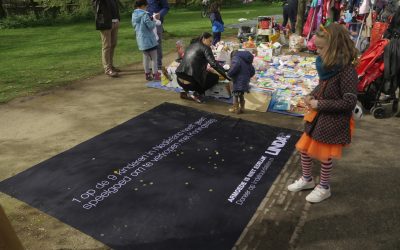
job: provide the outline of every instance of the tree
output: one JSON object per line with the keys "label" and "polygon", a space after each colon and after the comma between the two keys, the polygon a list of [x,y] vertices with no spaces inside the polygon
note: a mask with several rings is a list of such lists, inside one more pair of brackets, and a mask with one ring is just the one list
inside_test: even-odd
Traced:
{"label": "tree", "polygon": [[45,8],[45,10],[54,9],[58,9],[62,12],[66,12],[77,9],[81,10],[83,9],[87,9],[91,7],[90,1],[69,0],[34,0],[34,2],[36,2],[41,6]]}
{"label": "tree", "polygon": [[0,19],[5,18],[7,15],[3,7],[3,2],[4,1],[0,0]]}
{"label": "tree", "polygon": [[301,35],[303,31],[303,27],[305,23],[305,15],[307,1],[305,0],[299,0],[298,3],[297,18],[296,27],[296,34]]}

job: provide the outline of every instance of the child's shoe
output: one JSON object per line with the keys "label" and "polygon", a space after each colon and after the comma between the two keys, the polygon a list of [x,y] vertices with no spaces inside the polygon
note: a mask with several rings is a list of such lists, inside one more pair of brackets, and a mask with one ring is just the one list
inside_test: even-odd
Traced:
{"label": "child's shoe", "polygon": [[153,74],[153,80],[156,81],[161,81],[161,75],[158,71],[157,73]]}
{"label": "child's shoe", "polygon": [[288,186],[288,190],[292,192],[296,192],[307,189],[311,189],[315,187],[315,184],[313,180],[308,181],[306,180],[302,177],[301,177],[293,183]]}
{"label": "child's shoe", "polygon": [[146,80],[148,81],[152,81],[153,79],[153,77],[151,73],[145,73]]}
{"label": "child's shoe", "polygon": [[331,192],[330,188],[327,189],[321,186],[322,185],[317,185],[314,189],[310,194],[306,196],[306,200],[309,202],[313,203],[317,203],[322,201],[330,197],[331,196]]}
{"label": "child's shoe", "polygon": [[239,103],[234,103],[232,107],[231,108],[230,107],[228,111],[232,113],[239,114],[241,113],[241,110],[239,106]]}

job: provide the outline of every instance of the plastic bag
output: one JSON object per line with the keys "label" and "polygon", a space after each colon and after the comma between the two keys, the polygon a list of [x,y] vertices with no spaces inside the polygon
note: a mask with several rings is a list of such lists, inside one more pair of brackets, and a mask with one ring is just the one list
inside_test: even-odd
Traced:
{"label": "plastic bag", "polygon": [[289,51],[297,53],[300,52],[301,49],[304,48],[304,38],[298,35],[294,34],[292,34],[289,38]]}

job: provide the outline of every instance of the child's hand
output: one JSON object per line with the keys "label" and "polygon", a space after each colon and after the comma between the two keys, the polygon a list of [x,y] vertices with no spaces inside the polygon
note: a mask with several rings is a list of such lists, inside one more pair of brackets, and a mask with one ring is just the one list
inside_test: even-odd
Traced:
{"label": "child's hand", "polygon": [[153,16],[154,19],[160,20],[160,13],[154,13]]}
{"label": "child's hand", "polygon": [[314,99],[314,97],[310,95],[306,95],[308,96],[305,96],[304,101],[307,106],[310,106],[310,101]]}
{"label": "child's hand", "polygon": [[309,106],[313,109],[317,109],[318,105],[318,100],[313,99],[309,101]]}

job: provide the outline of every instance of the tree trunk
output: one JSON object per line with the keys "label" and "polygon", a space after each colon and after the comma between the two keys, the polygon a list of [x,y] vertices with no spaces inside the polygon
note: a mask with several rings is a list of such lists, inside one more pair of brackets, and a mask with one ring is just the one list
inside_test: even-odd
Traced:
{"label": "tree trunk", "polygon": [[34,12],[36,19],[39,19],[40,17],[40,12],[37,7],[38,4],[32,0],[30,0],[29,3],[29,8]]}
{"label": "tree trunk", "polygon": [[303,31],[303,27],[305,22],[305,14],[307,1],[305,0],[299,0],[298,3],[297,17],[296,26],[296,34],[297,34],[301,35]]}
{"label": "tree trunk", "polygon": [[0,0],[0,19],[5,18],[7,15],[3,7],[3,3],[2,0]]}

